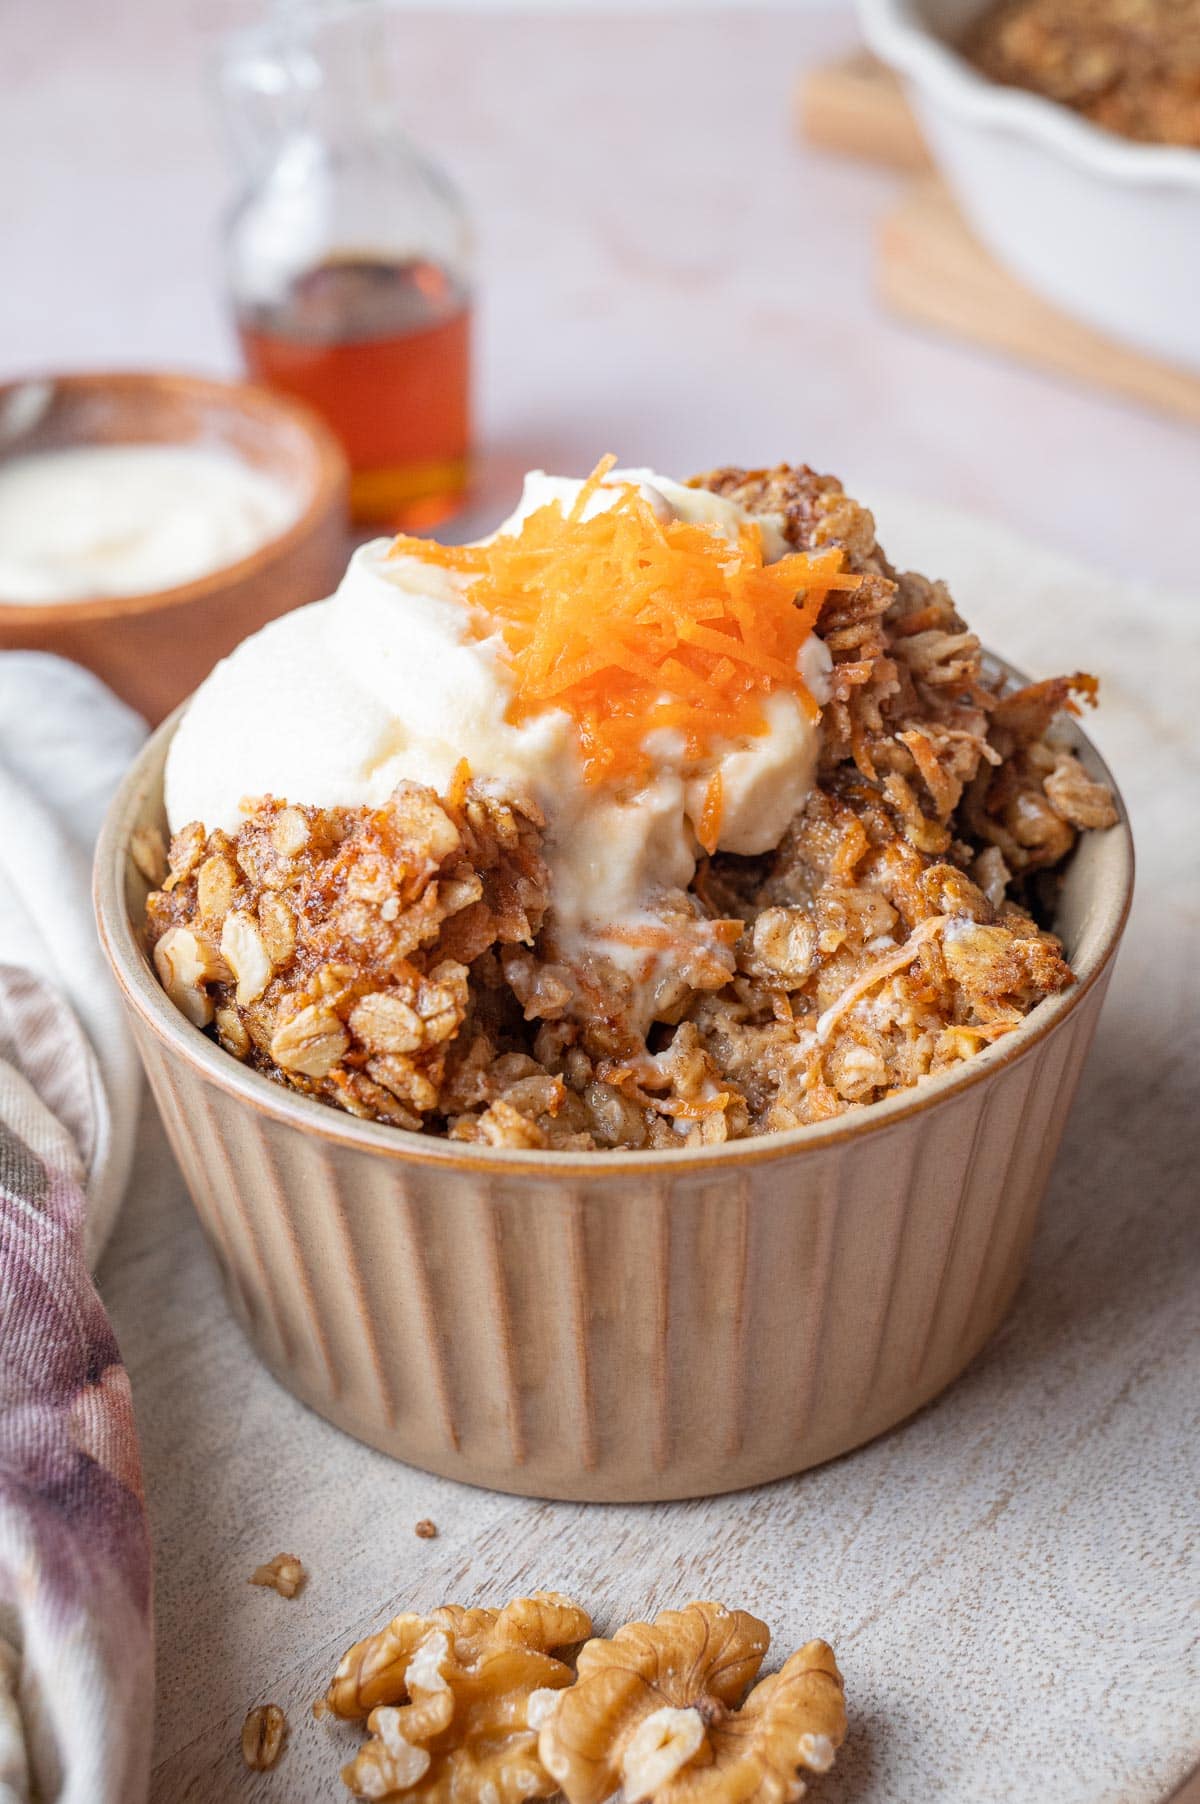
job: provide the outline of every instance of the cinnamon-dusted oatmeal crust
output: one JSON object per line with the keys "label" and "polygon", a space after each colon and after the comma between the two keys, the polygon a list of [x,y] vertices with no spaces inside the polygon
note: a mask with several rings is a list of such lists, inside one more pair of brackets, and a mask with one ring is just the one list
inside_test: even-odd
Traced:
{"label": "cinnamon-dusted oatmeal crust", "polygon": [[689,889],[660,892],[637,931],[637,944],[662,949],[649,1005],[614,961],[559,944],[543,855],[544,822],[533,803],[461,768],[447,796],[405,782],[383,809],[319,809],[263,798],[233,835],[189,825],[171,843],[169,877],[147,902],[149,940],[162,984],[191,1020],[265,1075],[359,1115],[475,1143],[525,1149],[679,1148],[804,1125],[880,1099],[962,1061],[1017,1026],[1038,1002],[1074,981],[1057,940],[1029,912],[1037,889],[1072,850],[1079,832],[1115,823],[1114,801],[1055,736],[1054,717],[1094,698],[1094,680],[1082,674],[1032,684],[1008,696],[943,584],[893,569],[877,543],[871,513],[805,465],[763,471],[722,469],[694,480],[755,514],[782,516],[788,546],[809,553],[837,546],[858,586],[830,588],[815,625],[834,663],[815,786],[773,853],[703,857]]}
{"label": "cinnamon-dusted oatmeal crust", "polygon": [[234,835],[189,827],[172,839],[168,881],[148,898],[147,917],[155,967],[169,994],[199,1025],[211,1025],[224,1048],[279,1081],[364,1116],[416,1129],[437,1105],[446,1080],[451,1048],[470,1011],[470,966],[498,942],[532,941],[545,908],[546,873],[538,850],[541,816],[531,802],[499,796],[487,783],[464,782],[461,795],[440,799],[417,784],[401,784],[383,809],[317,809],[264,799]]}

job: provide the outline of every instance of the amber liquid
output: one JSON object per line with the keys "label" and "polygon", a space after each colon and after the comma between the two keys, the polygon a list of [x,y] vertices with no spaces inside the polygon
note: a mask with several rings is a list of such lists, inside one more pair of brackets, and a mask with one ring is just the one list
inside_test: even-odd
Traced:
{"label": "amber liquid", "polygon": [[470,303],[462,288],[435,264],[347,257],[327,261],[298,277],[282,302],[240,310],[236,323],[250,376],[306,403],[326,419],[344,444],[352,470],[351,507],[357,522],[426,530],[451,516],[462,503],[468,481],[470,434]]}

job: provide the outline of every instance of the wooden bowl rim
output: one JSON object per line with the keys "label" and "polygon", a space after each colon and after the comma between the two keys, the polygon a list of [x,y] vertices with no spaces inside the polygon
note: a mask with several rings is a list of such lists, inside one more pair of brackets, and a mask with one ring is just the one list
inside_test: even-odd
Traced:
{"label": "wooden bowl rim", "polygon": [[92,598],[42,604],[6,602],[0,595],[0,628],[43,629],[50,635],[61,627],[114,621],[199,602],[257,579],[267,568],[287,558],[308,536],[340,498],[348,495],[349,467],[340,443],[325,422],[306,405],[249,381],[177,371],[117,370],[105,371],[31,374],[0,383],[0,400],[18,389],[43,382],[74,393],[154,387],[223,406],[227,412],[290,423],[308,440],[313,459],[313,491],[290,525],[243,557],[189,582],[127,596]]}
{"label": "wooden bowl rim", "polygon": [[[888,1098],[826,1121],[706,1147],[674,1150],[530,1151],[470,1145],[354,1117],[315,1099],[288,1090],[243,1065],[186,1020],[159,985],[124,904],[128,834],[145,801],[147,782],[163,783],[150,770],[166,750],[185,709],[185,702],[154,732],[130,768],[110,806],[96,847],[92,895],[101,945],[128,1007],[160,1042],[168,1056],[182,1059],[195,1073],[251,1109],[312,1138],[342,1149],[457,1171],[491,1172],[496,1179],[517,1178],[596,1187],[634,1177],[716,1176],[738,1168],[813,1155],[867,1135],[881,1136],[920,1114],[951,1106],[964,1091],[986,1082],[1027,1055],[1074,1014],[1111,967],[1129,917],[1134,883],[1134,848],[1127,809],[1108,766],[1075,720],[1067,720],[1070,741],[1084,751],[1090,768],[1110,785],[1118,808],[1119,822],[1107,832],[1106,882],[1098,888],[1099,929],[1093,951],[1071,988],[1041,1001],[1016,1029],[969,1059]],[[990,656],[1013,680],[1022,675],[1003,660]]]}

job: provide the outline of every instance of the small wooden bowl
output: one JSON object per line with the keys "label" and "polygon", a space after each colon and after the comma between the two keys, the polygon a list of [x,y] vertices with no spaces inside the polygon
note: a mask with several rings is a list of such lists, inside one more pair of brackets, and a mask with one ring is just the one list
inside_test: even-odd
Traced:
{"label": "small wooden bowl", "polygon": [[0,385],[0,457],[87,444],[147,443],[192,444],[228,450],[298,492],[301,507],[291,526],[248,556],[188,583],[141,594],[41,605],[0,602],[0,648],[53,652],[88,666],[154,725],[161,721],[235,645],[272,618],[331,593],[345,566],[348,524],[348,467],[338,442],[323,422],[299,404],[252,385],[190,375],[124,372],[27,378]]}

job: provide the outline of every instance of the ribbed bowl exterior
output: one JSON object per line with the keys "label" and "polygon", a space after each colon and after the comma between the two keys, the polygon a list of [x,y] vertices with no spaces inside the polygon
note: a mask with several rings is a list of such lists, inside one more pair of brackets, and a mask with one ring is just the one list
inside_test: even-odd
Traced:
{"label": "ribbed bowl exterior", "polygon": [[1020,1277],[1037,1210],[1102,999],[1103,984],[1032,1053],[939,1108],[818,1153],[715,1174],[605,1175],[579,1181],[411,1165],[308,1136],[231,1096],[171,1059],[156,1038],[139,1028],[139,1047],[173,1147],[223,1272],[232,1305],[267,1365],[308,1404],[351,1433],[423,1468],[501,1490],[580,1499],[645,1499],[705,1494],[780,1477],[836,1455],[905,1418],[956,1377],[1001,1320]]}
{"label": "ribbed bowl exterior", "polygon": [[359,1123],[246,1072],[179,1017],[152,979],[136,925],[141,902],[126,851],[130,829],[159,811],[167,726],[154,739],[115,805],[97,857],[97,913],[159,1109],[239,1318],[265,1362],[287,1387],[340,1427],[406,1461],[454,1478],[522,1494],[591,1500],[657,1499],[716,1493],[796,1473],[865,1441],[919,1409],[963,1369],[1002,1319],[1019,1280],[1038,1208],[1103,999],[1127,905],[1132,865],[1124,826],[1119,859],[1094,835],[1073,908],[1088,974],[1068,997],[1042,1006],[1048,1026],[1023,1029],[959,1082],[924,1085],[902,1108],[886,1103],[823,1127],[701,1154],[490,1156]]}

